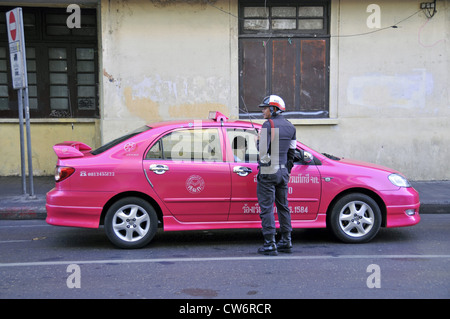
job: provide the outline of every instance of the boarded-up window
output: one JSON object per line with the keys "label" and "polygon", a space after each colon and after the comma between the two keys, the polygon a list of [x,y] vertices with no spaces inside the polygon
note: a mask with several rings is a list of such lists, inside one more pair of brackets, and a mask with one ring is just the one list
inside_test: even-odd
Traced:
{"label": "boarded-up window", "polygon": [[240,118],[261,117],[261,111],[258,107],[264,97],[270,94],[280,95],[286,103],[286,109],[285,116],[291,118],[325,118],[329,116],[328,102],[329,78],[328,74],[329,64],[329,34],[328,30],[329,20],[329,1],[310,1],[303,3],[299,0],[294,4],[283,1],[240,1],[240,35],[239,39],[240,69]]}

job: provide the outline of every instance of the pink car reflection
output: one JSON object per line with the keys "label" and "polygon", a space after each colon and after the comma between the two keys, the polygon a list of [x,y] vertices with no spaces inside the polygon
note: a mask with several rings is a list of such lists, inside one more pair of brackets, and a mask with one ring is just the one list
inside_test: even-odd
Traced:
{"label": "pink car reflection", "polygon": [[[207,120],[161,122],[142,127],[93,151],[85,144],[78,142],[64,142],[53,147],[58,157],[55,173],[56,186],[47,195],[47,223],[54,225],[95,228],[103,223],[106,234],[113,244],[122,248],[139,248],[149,244],[160,226],[166,231],[241,228],[260,228],[259,207],[256,195],[256,177],[258,170],[258,154],[255,141],[259,125],[241,121],[231,121],[219,112],[211,112],[211,118]],[[342,241],[356,243],[369,241],[376,235],[381,227],[396,227],[416,225],[419,221],[419,194],[400,173],[377,165],[339,158],[317,152],[297,141],[296,163],[292,169],[289,186],[289,203],[293,228],[329,228],[336,237]]]}

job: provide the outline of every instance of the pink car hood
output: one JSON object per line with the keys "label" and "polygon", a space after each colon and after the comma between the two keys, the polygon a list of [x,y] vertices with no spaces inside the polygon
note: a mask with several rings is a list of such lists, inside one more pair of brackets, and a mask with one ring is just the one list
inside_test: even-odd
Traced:
{"label": "pink car hood", "polygon": [[362,167],[375,169],[383,171],[390,173],[398,173],[398,172],[390,168],[380,165],[366,162],[349,159],[347,159],[341,158],[341,159],[339,162],[339,163]]}

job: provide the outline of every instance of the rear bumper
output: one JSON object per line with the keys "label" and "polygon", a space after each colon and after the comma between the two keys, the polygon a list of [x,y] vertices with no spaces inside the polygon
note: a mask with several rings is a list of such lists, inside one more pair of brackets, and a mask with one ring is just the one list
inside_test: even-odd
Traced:
{"label": "rear bumper", "polygon": [[386,227],[400,227],[411,226],[415,225],[419,223],[421,218],[419,214],[420,202],[418,192],[414,188],[410,187],[411,188],[401,188],[397,191],[385,194],[388,201],[386,205]]}
{"label": "rear bumper", "polygon": [[90,192],[68,192],[54,189],[47,193],[47,201],[46,205],[47,215],[46,222],[51,225],[91,228],[98,228],[103,208],[105,201],[101,199],[106,197],[104,193]]}

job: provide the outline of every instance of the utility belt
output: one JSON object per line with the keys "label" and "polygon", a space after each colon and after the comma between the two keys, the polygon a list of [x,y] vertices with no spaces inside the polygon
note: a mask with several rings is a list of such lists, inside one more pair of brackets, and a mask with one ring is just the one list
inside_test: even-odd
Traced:
{"label": "utility belt", "polygon": [[272,169],[274,174],[279,169],[287,168],[286,165],[282,164],[278,164],[276,165],[258,165],[258,173],[261,173],[261,168],[270,168],[270,171],[272,171]]}

